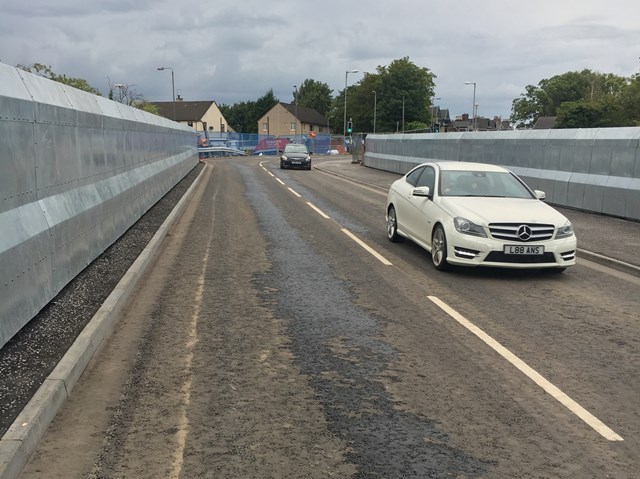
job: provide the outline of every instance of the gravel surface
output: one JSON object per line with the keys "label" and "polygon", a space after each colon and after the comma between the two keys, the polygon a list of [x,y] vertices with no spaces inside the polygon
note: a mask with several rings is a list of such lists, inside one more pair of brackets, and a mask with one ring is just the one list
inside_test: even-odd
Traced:
{"label": "gravel surface", "polygon": [[0,436],[4,434],[92,317],[148,243],[203,168],[201,162],[112,245],[73,280],[15,336],[0,351]]}

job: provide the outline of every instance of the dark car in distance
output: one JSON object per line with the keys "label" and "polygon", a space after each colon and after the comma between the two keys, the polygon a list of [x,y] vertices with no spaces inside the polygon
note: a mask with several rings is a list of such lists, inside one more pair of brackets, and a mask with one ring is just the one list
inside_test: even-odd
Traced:
{"label": "dark car in distance", "polygon": [[307,148],[304,144],[289,143],[285,146],[283,151],[281,151],[280,162],[280,169],[289,168],[298,168],[310,170],[312,165],[311,158],[312,153]]}

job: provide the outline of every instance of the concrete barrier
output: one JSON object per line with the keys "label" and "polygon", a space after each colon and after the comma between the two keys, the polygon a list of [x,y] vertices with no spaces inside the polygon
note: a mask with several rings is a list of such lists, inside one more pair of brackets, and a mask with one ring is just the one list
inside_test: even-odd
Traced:
{"label": "concrete barrier", "polygon": [[488,163],[505,166],[517,174],[533,188],[545,191],[549,202],[558,205],[640,221],[640,128],[603,128],[598,129],[540,130],[485,132],[467,132],[424,134],[372,134],[367,136],[364,164],[370,167],[403,174],[418,164],[432,160],[466,161]]}
{"label": "concrete barrier", "polygon": [[72,279],[107,248],[197,164],[196,135],[192,129],[162,118],[0,63],[0,347],[18,331]]}

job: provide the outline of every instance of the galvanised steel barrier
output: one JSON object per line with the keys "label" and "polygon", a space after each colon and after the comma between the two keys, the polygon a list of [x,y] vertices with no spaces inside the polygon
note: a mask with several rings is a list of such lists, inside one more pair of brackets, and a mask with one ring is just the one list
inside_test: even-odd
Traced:
{"label": "galvanised steel barrier", "polygon": [[518,175],[532,188],[545,191],[549,202],[557,205],[634,220],[640,220],[640,128],[624,128],[506,131],[494,132],[469,132],[414,134],[371,134],[366,137],[366,150],[363,162],[366,166],[403,174],[418,164],[432,160],[442,160],[480,162],[504,166]]}
{"label": "galvanised steel barrier", "polygon": [[196,134],[192,129],[163,118],[72,88],[0,63],[0,347],[4,344],[45,306],[72,279],[106,249],[197,164]]}

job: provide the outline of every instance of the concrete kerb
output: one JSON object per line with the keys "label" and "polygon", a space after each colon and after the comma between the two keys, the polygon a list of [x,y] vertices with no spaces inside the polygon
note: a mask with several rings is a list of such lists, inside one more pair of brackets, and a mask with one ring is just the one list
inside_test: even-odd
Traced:
{"label": "concrete kerb", "polygon": [[0,479],[13,479],[17,478],[57,413],[66,400],[77,381],[103,340],[109,336],[119,312],[126,303],[138,280],[142,275],[159,249],[165,236],[182,212],[204,175],[206,166],[201,172],[139,256],[46,380],[0,440]]}
{"label": "concrete kerb", "polygon": [[577,249],[577,256],[592,262],[600,264],[624,273],[635,276],[640,277],[640,267],[596,253],[581,249]]}

